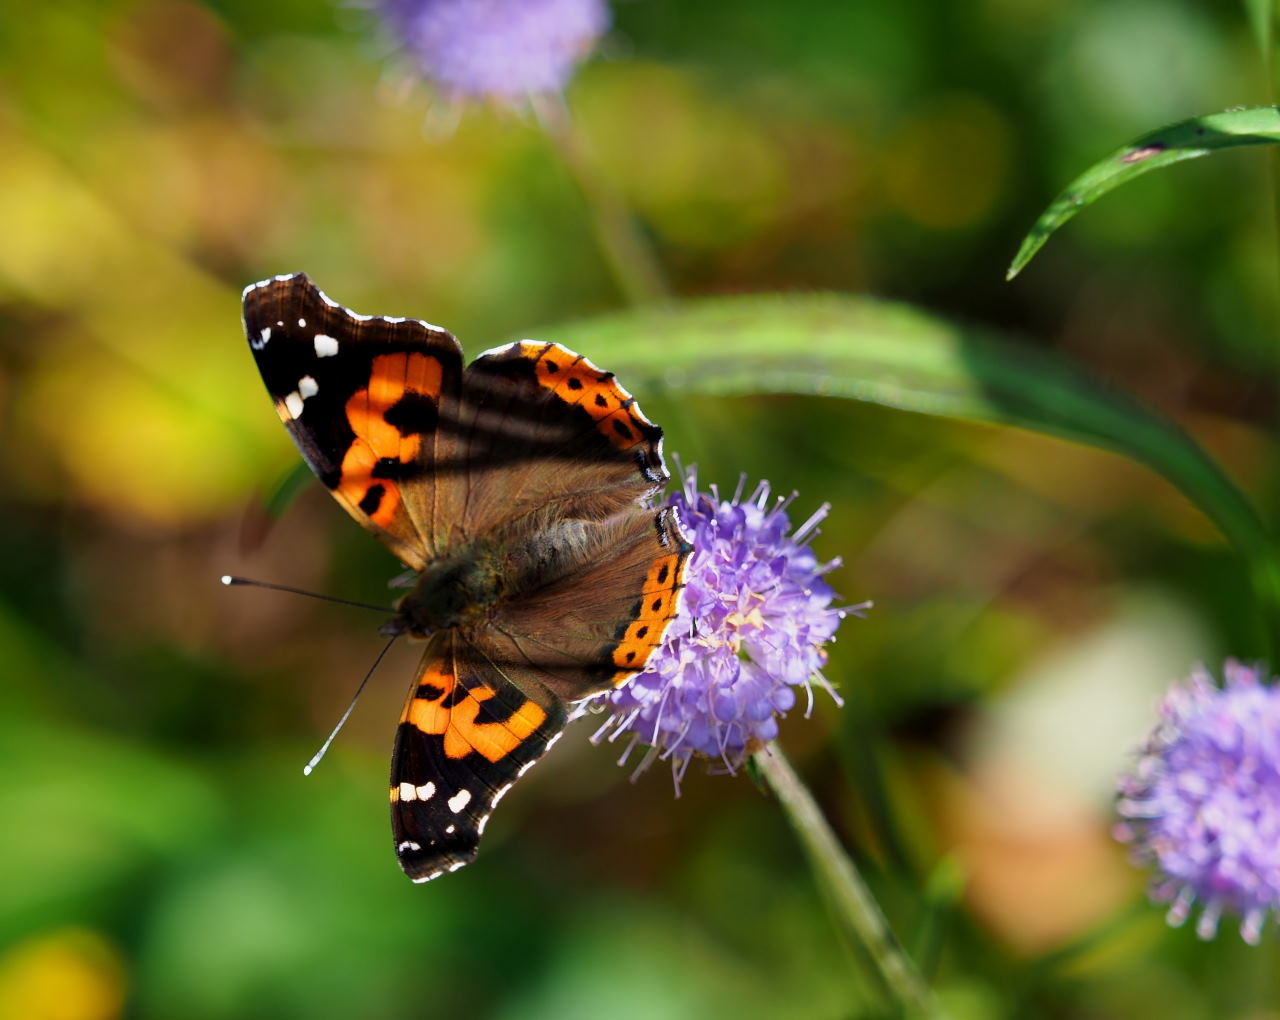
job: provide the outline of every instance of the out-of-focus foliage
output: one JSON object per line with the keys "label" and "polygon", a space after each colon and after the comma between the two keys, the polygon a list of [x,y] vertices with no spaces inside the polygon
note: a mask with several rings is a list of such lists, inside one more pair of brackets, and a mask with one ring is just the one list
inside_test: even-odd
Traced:
{"label": "out-of-focus foliage", "polygon": [[[867,1000],[857,959],[837,938],[780,813],[746,781],[688,772],[679,801],[659,769],[632,785],[580,723],[502,804],[475,865],[420,888],[395,869],[385,817],[385,759],[415,650],[393,652],[322,768],[304,781],[302,767],[378,649],[376,616],[215,584],[228,571],[381,602],[397,566],[312,485],[270,526],[259,508],[296,459],[239,334],[239,288],[270,274],[301,269],[358,311],[421,316],[455,330],[468,350],[621,308],[575,183],[533,124],[475,107],[448,132],[383,41],[370,12],[309,1],[76,0],[0,7],[0,500],[0,1017],[30,1017],[53,996],[63,1017],[825,1017],[861,1015]],[[954,1016],[1254,1016],[1277,996],[1274,934],[1258,950],[1166,929],[1109,833],[1113,779],[1150,723],[1156,696],[1196,660],[1261,654],[1263,642],[1239,560],[1208,521],[1165,482],[1124,460],[1031,434],[810,396],[715,397],[632,387],[683,459],[731,489],[741,471],[834,507],[814,547],[846,564],[829,578],[847,601],[875,600],[869,619],[847,621],[827,672],[848,701],[787,720],[781,737]],[[1276,403],[1275,244],[1261,153],[1233,153],[1142,179],[1070,223],[1011,286],[1002,277],[1022,234],[1061,186],[1118,144],[1191,113],[1266,101],[1248,21],[1237,7],[1150,0],[829,3],[824,0],[638,0],[614,4],[614,32],[569,89],[568,107],[602,171],[639,215],[680,295],[841,289],[914,302],[943,318],[995,327],[1077,361],[1176,419],[1227,465],[1273,520],[1280,505],[1279,463],[1266,430]]]}

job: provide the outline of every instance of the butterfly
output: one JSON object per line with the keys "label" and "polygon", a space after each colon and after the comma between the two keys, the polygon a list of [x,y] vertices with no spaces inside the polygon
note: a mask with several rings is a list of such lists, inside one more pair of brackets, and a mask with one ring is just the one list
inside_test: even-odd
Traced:
{"label": "butterfly", "polygon": [[488,818],[503,794],[560,738],[575,702],[612,690],[640,672],[678,609],[690,544],[673,509],[648,506],[669,480],[662,454],[662,434],[611,374],[559,344],[523,341],[485,352],[464,368],[462,348],[448,331],[418,320],[360,315],[338,305],[300,273],[253,283],[243,293],[243,322],[251,350],[276,409],[307,463],[337,501],[412,571],[412,581],[382,633],[425,640],[426,645],[397,727],[391,765],[390,797],[393,841],[400,866],[417,883],[472,862]]}

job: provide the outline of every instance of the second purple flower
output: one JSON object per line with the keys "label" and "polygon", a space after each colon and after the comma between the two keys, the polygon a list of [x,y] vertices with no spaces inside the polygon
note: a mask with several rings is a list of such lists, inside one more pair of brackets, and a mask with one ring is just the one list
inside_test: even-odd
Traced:
{"label": "second purple flower", "polygon": [[1120,782],[1118,838],[1129,844],[1139,862],[1153,865],[1152,896],[1169,904],[1168,919],[1175,926],[1185,921],[1195,904],[1202,909],[1195,928],[1202,938],[1213,937],[1224,912],[1239,916],[1241,936],[1252,945],[1259,942],[1265,920],[1280,910],[1280,687],[1265,683],[1264,671],[1228,659],[1224,669],[1225,683],[1220,688],[1204,668],[1197,669],[1186,684],[1173,687],[1160,706],[1160,720],[1131,771]]}
{"label": "second purple flower", "polygon": [[609,11],[603,0],[384,0],[378,5],[389,30],[424,75],[451,98],[487,99],[511,106],[519,105],[531,94],[561,93],[579,62],[588,55],[610,24]]}

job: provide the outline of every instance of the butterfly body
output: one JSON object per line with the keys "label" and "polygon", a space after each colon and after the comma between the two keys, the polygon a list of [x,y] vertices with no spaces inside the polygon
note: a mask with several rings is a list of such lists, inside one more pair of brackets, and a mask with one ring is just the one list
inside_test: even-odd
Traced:
{"label": "butterfly body", "polygon": [[402,868],[420,882],[470,862],[490,813],[507,788],[559,738],[573,703],[614,688],[639,672],[677,610],[689,546],[674,511],[645,504],[667,482],[660,433],[610,374],[560,345],[525,341],[484,353],[464,369],[461,348],[448,332],[416,320],[356,315],[327,298],[301,273],[253,284],[244,293],[244,322],[251,349],[277,410],[305,459],[341,505],[414,572],[383,633],[426,639],[425,651],[397,729],[390,786],[394,845]]}
{"label": "butterfly body", "polygon": [[589,566],[593,559],[607,552],[601,545],[600,537],[577,521],[542,522],[522,520],[510,536],[495,540],[483,539],[441,549],[417,576],[411,591],[397,603],[397,617],[383,629],[385,634],[404,633],[425,638],[438,631],[454,628],[474,628],[492,622],[506,600],[516,602]]}
{"label": "butterfly body", "polygon": [[503,549],[485,543],[481,546],[471,545],[452,553],[447,552],[430,562],[419,575],[411,591],[397,603],[397,617],[382,629],[385,634],[407,633],[424,639],[439,631],[481,626],[511,587],[512,578],[507,555]]}

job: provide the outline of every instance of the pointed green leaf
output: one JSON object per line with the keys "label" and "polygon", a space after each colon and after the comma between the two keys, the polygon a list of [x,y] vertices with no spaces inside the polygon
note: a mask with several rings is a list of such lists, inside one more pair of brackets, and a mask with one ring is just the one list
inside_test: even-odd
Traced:
{"label": "pointed green leaf", "polygon": [[1007,273],[1010,280],[1021,271],[1054,231],[1085,207],[1116,187],[1152,170],[1184,160],[1200,157],[1219,149],[1280,142],[1280,111],[1273,106],[1228,111],[1188,120],[1145,135],[1118,150],[1077,177],[1042,214],[1024,240]]}

